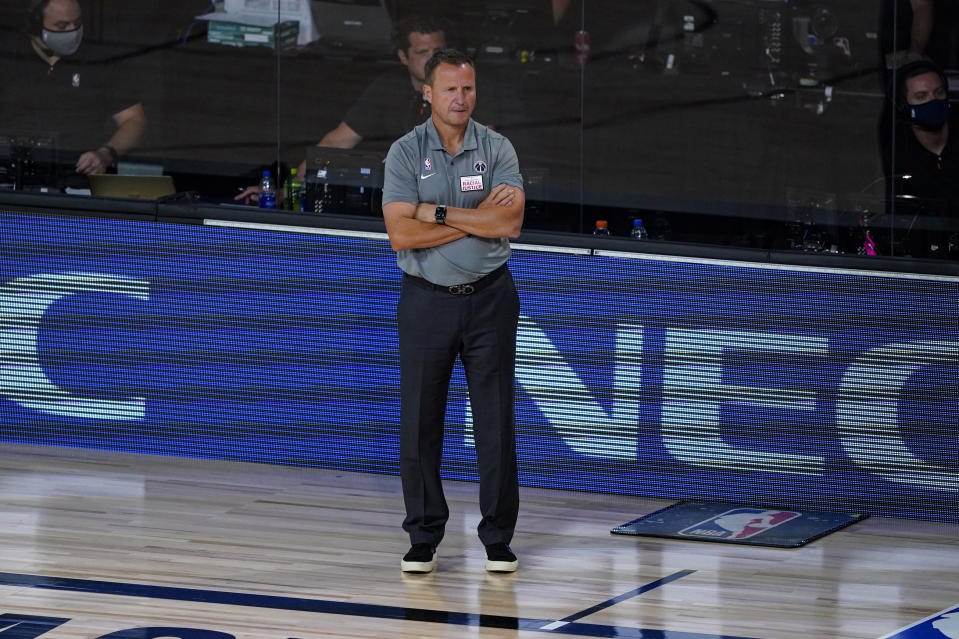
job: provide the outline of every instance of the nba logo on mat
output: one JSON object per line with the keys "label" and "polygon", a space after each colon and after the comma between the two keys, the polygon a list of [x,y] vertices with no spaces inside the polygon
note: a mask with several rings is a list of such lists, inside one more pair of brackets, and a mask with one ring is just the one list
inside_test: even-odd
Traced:
{"label": "nba logo on mat", "polygon": [[942,611],[896,632],[884,636],[880,639],[959,639],[959,605],[952,608]]}
{"label": "nba logo on mat", "polygon": [[753,508],[736,508],[724,512],[679,531],[679,535],[698,537],[706,537],[716,539],[748,539],[800,516],[801,512]]}

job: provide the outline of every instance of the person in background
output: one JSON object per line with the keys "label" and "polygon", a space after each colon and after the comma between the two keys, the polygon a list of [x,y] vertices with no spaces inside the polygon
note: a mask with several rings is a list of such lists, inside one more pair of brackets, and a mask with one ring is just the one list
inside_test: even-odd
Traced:
{"label": "person in background", "polygon": [[425,80],[425,65],[435,52],[446,47],[446,36],[440,23],[427,17],[415,17],[400,22],[394,30],[394,46],[396,54],[406,73],[395,70],[384,73],[370,84],[336,127],[325,134],[316,145],[322,147],[353,148],[364,140],[380,141],[389,144],[412,128],[430,117],[430,104],[423,96],[423,87]]}
{"label": "person in background", "polygon": [[[398,23],[393,31],[393,42],[396,55],[404,69],[393,69],[378,76],[363,92],[338,125],[323,136],[316,146],[350,149],[365,141],[389,144],[415,126],[430,117],[430,103],[423,98],[424,70],[425,64],[435,52],[446,47],[446,38],[442,25],[430,17],[412,17]],[[254,201],[259,192],[259,186],[249,186],[234,198],[245,202]],[[297,174],[304,177],[306,170],[305,158],[298,167]]]}
{"label": "person in background", "polygon": [[947,78],[941,69],[930,61],[910,62],[897,70],[895,95],[897,122],[895,137],[895,156],[888,172],[895,182],[895,195],[905,195],[943,201],[951,212],[959,205],[959,145],[952,133],[957,125],[949,103]]}
{"label": "person in background", "polygon": [[110,64],[92,64],[80,56],[84,32],[81,7],[76,0],[31,0],[26,6],[27,26],[24,32],[6,35],[0,51],[0,81],[5,88],[0,103],[0,127],[9,132],[48,132],[56,135],[61,156],[75,159],[75,172],[82,174],[103,173],[116,163],[118,158],[137,147],[144,137],[147,127],[147,115],[141,102],[126,95],[124,83]]}

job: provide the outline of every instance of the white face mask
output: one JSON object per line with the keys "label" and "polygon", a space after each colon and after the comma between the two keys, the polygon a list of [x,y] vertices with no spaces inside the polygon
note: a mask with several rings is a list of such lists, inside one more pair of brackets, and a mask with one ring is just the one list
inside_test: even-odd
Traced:
{"label": "white face mask", "polygon": [[46,47],[55,54],[59,56],[68,56],[74,54],[78,49],[82,41],[83,35],[83,25],[75,29],[67,31],[53,31],[43,28],[41,39]]}

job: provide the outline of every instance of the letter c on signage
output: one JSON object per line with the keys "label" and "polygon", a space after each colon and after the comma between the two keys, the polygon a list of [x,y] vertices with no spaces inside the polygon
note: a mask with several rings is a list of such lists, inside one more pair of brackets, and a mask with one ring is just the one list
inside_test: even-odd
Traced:
{"label": "letter c on signage", "polygon": [[959,342],[942,340],[908,343],[886,344],[863,353],[847,369],[842,380],[836,406],[837,417],[836,421],[842,444],[850,458],[860,467],[889,481],[930,489],[953,491],[959,490],[959,473],[927,462],[913,453],[902,438],[898,427],[898,403],[905,384],[921,367],[939,363],[954,363],[959,357]]}
{"label": "letter c on signage", "polygon": [[83,293],[126,295],[144,301],[149,299],[149,282],[125,276],[102,273],[73,272],[38,274],[15,279],[0,286],[0,395],[25,408],[59,416],[90,419],[137,420],[145,416],[145,397],[135,397],[124,400],[108,400],[78,396],[54,384],[46,374],[41,364],[38,349],[38,335],[43,317],[49,307],[59,300],[72,295]]}

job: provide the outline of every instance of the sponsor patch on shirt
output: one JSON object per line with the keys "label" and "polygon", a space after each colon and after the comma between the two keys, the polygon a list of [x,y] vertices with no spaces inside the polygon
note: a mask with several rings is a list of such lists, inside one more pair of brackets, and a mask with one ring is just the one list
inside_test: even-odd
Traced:
{"label": "sponsor patch on shirt", "polygon": [[428,156],[424,161],[424,170],[427,171],[431,171],[432,169],[432,164],[431,160]]}
{"label": "sponsor patch on shirt", "polygon": [[478,173],[485,173],[487,170],[487,164],[484,160],[479,160],[474,162],[473,166],[474,170]]}
{"label": "sponsor patch on shirt", "polygon": [[472,176],[460,176],[461,192],[478,191],[483,190],[483,175],[476,175]]}

